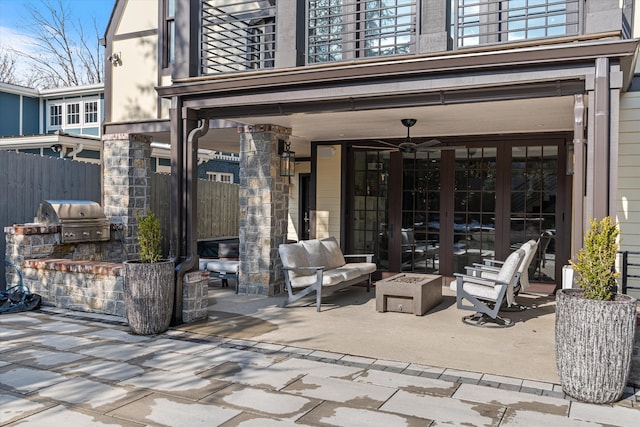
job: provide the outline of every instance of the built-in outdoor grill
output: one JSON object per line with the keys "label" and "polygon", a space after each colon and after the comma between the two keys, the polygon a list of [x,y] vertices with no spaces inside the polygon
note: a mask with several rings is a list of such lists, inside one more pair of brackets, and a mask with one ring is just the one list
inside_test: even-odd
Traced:
{"label": "built-in outdoor grill", "polygon": [[104,214],[102,207],[98,203],[91,201],[65,200],[49,200],[40,202],[38,210],[36,214],[35,222],[48,225],[55,225],[60,226],[61,243],[104,241],[108,241],[110,237],[110,223]]}

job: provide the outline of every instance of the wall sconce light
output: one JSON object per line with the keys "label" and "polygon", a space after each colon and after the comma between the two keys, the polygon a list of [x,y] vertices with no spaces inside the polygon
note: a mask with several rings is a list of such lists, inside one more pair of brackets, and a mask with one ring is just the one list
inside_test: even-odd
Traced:
{"label": "wall sconce light", "polygon": [[111,62],[113,66],[117,66],[122,65],[121,53],[119,52],[115,52],[113,53],[107,57],[107,60]]}
{"label": "wall sconce light", "polygon": [[566,175],[573,175],[574,173],[575,154],[575,150],[574,143],[572,142],[568,142],[566,149]]}
{"label": "wall sconce light", "polygon": [[290,143],[279,138],[278,143],[278,153],[280,157],[280,176],[286,176],[288,177],[295,176],[295,152],[290,151]]}

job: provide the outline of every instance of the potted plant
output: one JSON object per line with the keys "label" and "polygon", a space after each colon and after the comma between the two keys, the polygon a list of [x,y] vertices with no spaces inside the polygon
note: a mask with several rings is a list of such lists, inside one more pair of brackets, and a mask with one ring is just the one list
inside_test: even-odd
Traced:
{"label": "potted plant", "polygon": [[565,393],[579,400],[594,403],[609,403],[619,400],[625,388],[629,375],[635,331],[636,298],[614,292],[618,273],[613,269],[618,249],[617,240],[619,233],[616,223],[609,216],[600,220],[592,219],[584,240],[584,246],[570,263],[574,271],[575,281],[581,289],[563,289],[558,291],[556,297],[556,363],[562,387]]}
{"label": "potted plant", "polygon": [[125,262],[123,266],[125,310],[127,319],[132,332],[139,335],[150,335],[162,333],[168,329],[171,320],[174,300],[174,262],[169,260],[163,260],[160,243],[162,238],[159,219],[150,211],[147,215],[137,217],[138,227],[136,238],[139,245],[139,259]]}

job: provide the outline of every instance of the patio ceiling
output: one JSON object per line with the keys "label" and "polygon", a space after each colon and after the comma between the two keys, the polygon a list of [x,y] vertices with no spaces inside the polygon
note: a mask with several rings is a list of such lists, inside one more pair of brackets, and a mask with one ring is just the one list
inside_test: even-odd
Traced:
{"label": "patio ceiling", "polygon": [[[530,99],[405,108],[383,109],[347,112],[328,112],[274,116],[244,117],[230,117],[226,123],[226,128],[211,129],[200,141],[200,148],[237,153],[239,152],[239,136],[236,125],[275,124],[292,128],[292,148],[298,157],[309,157],[311,150],[311,141],[342,141],[351,140],[404,138],[407,130],[400,123],[401,118],[415,118],[419,120],[411,130],[412,137],[435,137],[543,132],[569,131],[573,130],[573,96]],[[168,135],[154,135],[159,142],[168,142]]]}

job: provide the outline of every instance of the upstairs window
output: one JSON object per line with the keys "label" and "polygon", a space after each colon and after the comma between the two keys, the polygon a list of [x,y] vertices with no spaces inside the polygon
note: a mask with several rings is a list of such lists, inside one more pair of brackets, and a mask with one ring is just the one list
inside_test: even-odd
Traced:
{"label": "upstairs window", "polygon": [[58,104],[53,104],[55,105],[50,105],[49,112],[50,110],[49,119],[49,127],[58,128],[62,126],[62,116],[63,106]]}
{"label": "upstairs window", "polygon": [[98,123],[98,101],[90,101],[84,103],[84,123],[87,124]]}
{"label": "upstairs window", "polygon": [[208,181],[217,182],[229,183],[233,183],[233,174],[231,173],[217,172],[213,172],[207,171],[206,176]]}
{"label": "upstairs window", "polygon": [[415,0],[308,0],[307,43],[307,63],[320,63],[381,56],[409,54],[415,50],[417,17]]}
{"label": "upstairs window", "polygon": [[513,42],[534,39],[575,35],[579,34],[581,10],[582,4],[581,0],[452,0],[453,23],[457,47],[465,47],[496,43]]}
{"label": "upstairs window", "polygon": [[66,124],[69,125],[80,125],[80,103],[71,103],[66,106],[67,111]]}
{"label": "upstairs window", "polygon": [[200,59],[201,75],[220,73],[266,69],[273,68],[276,46],[275,0],[259,0],[255,1],[237,0],[202,0],[200,46]]}

